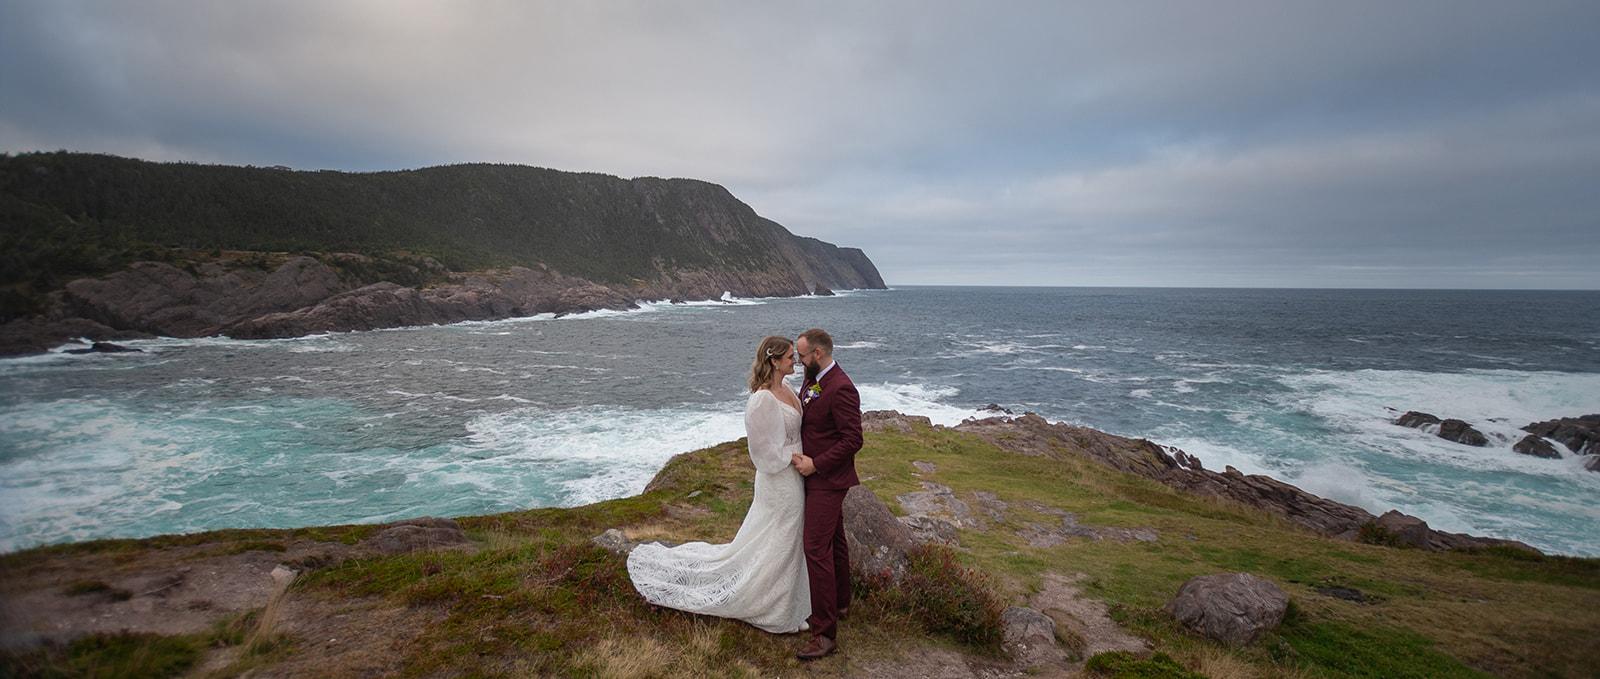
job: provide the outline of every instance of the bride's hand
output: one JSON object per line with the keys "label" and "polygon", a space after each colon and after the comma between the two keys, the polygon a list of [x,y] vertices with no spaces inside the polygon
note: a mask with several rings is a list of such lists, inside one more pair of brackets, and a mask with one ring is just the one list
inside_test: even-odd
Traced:
{"label": "bride's hand", "polygon": [[792,462],[798,472],[803,476],[809,476],[816,472],[812,459],[802,454],[792,454]]}

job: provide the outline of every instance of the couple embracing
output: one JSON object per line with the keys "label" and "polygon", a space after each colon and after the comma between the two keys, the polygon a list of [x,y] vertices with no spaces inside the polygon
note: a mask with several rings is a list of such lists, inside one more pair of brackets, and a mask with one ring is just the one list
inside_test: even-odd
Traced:
{"label": "couple embracing", "polygon": [[[760,342],[751,371],[745,417],[750,458],[756,469],[753,502],[732,543],[693,542],[669,548],[653,542],[637,546],[626,562],[634,586],[650,603],[690,612],[739,619],[771,633],[811,632],[811,640],[796,653],[801,660],[817,659],[836,651],[837,622],[846,615],[851,599],[850,569],[842,511],[847,490],[858,483],[853,459],[862,444],[859,394],[848,376],[832,361],[833,339],[821,328],[804,331],[795,342],[775,335]],[[783,380],[798,363],[804,367],[805,379],[799,394],[789,391]]]}

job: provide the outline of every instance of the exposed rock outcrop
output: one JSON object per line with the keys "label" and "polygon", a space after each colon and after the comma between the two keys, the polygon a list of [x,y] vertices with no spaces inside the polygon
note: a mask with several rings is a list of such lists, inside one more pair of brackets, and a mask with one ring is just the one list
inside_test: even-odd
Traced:
{"label": "exposed rock outcrop", "polygon": [[84,318],[63,316],[58,307],[53,315],[24,318],[0,325],[0,356],[41,353],[76,339],[95,341],[146,339],[155,337],[149,333],[133,330],[118,329]]}
{"label": "exposed rock outcrop", "polygon": [[1541,458],[1556,459],[1562,458],[1560,454],[1549,442],[1538,436],[1529,434],[1513,445],[1514,452]]}
{"label": "exposed rock outcrop", "polygon": [[1211,639],[1234,646],[1245,646],[1281,623],[1287,610],[1288,595],[1271,581],[1246,573],[1232,573],[1197,577],[1186,582],[1165,609],[1188,629]]}
{"label": "exposed rock outcrop", "polygon": [[929,427],[933,426],[930,418],[923,416],[905,415],[896,411],[884,410],[863,412],[862,421],[863,430],[867,432],[892,431],[904,433],[912,431],[915,426]]}
{"label": "exposed rock outcrop", "polygon": [[[626,285],[607,285],[558,273],[542,265],[449,275],[447,282],[420,288],[384,281],[361,285],[315,257],[295,256],[270,271],[205,264],[190,272],[162,262],[137,262],[128,269],[100,278],[75,280],[68,284],[51,316],[18,320],[0,327],[0,354],[41,352],[76,337],[104,340],[155,336],[193,337],[220,334],[243,339],[285,338],[320,333],[499,319],[548,313],[557,315],[602,309],[633,309],[641,299],[716,299],[729,292],[737,296],[791,296],[809,293],[802,280],[788,272],[679,271],[657,280]],[[361,255],[341,254],[329,256],[362,261]]]}
{"label": "exposed rock outcrop", "polygon": [[[1142,439],[1131,439],[1084,427],[1051,423],[1033,412],[1017,417],[997,417],[965,421],[955,429],[972,433],[999,447],[1022,455],[1051,456],[1079,454],[1116,469],[1150,478],[1180,490],[1222,498],[1276,514],[1318,533],[1351,541],[1361,539],[1361,528],[1378,518],[1364,509],[1323,498],[1267,476],[1244,474],[1229,466],[1222,473],[1205,469],[1184,452]],[[1425,549],[1461,549],[1502,545],[1538,551],[1519,541],[1464,535],[1429,529]]]}
{"label": "exposed rock outcrop", "polygon": [[910,516],[899,517],[899,521],[906,526],[911,533],[913,540],[920,544],[928,544],[933,543],[954,546],[959,544],[959,533],[957,527],[947,520],[919,514]]}
{"label": "exposed rock outcrop", "polygon": [[1561,443],[1574,453],[1581,455],[1600,455],[1600,414],[1592,414],[1576,417],[1562,418],[1533,423],[1521,428],[1525,431],[1537,436],[1553,439]]}
{"label": "exposed rock outcrop", "polygon": [[934,482],[922,481],[923,490],[900,495],[896,498],[907,514],[928,516],[943,520],[958,528],[967,529],[981,528],[984,524],[973,513],[967,503],[957,497],[951,488]]}
{"label": "exposed rock outcrop", "polygon": [[251,269],[228,269],[216,263],[201,265],[195,274],[160,262],[136,262],[127,269],[101,278],[78,279],[67,284],[62,304],[70,314],[116,328],[177,337],[201,336],[215,333],[225,324],[239,318],[299,309],[350,288],[331,267],[309,256],[293,257],[270,272]]}
{"label": "exposed rock outcrop", "polygon": [[415,551],[465,545],[471,543],[457,522],[451,519],[428,517],[423,517],[394,523],[362,541],[361,545],[373,551],[384,554],[399,554]]}
{"label": "exposed rock outcrop", "polygon": [[612,553],[626,556],[640,543],[629,539],[620,529],[612,528],[592,538],[591,543]]}
{"label": "exposed rock outcrop", "polygon": [[1043,574],[1040,590],[1029,599],[1029,606],[1044,613],[1056,623],[1057,637],[1070,640],[1072,654],[1082,659],[1106,652],[1125,652],[1140,656],[1149,654],[1149,644],[1141,638],[1130,633],[1111,618],[1109,607],[1103,602],[1085,594],[1081,586],[1088,577],[1080,573],[1067,575],[1052,572]]}

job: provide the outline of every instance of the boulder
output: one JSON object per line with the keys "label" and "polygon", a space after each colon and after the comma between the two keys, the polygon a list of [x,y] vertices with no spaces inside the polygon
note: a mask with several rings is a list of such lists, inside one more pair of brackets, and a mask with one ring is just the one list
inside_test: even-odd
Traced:
{"label": "boulder", "polygon": [[1593,472],[1600,472],[1600,455],[1590,455],[1584,464],[1585,470]]}
{"label": "boulder", "polygon": [[1431,414],[1417,411],[1407,411],[1393,422],[1398,425],[1413,428],[1419,428],[1425,425],[1440,425],[1441,419]]}
{"label": "boulder", "polygon": [[1393,537],[1402,545],[1425,549],[1429,547],[1431,529],[1425,521],[1417,517],[1404,514],[1396,510],[1391,510],[1374,520],[1374,524]]}
{"label": "boulder", "polygon": [[375,534],[362,541],[362,545],[376,552],[393,555],[423,550],[462,545],[471,543],[455,520],[432,517],[422,517],[390,524]]}
{"label": "boulder", "polygon": [[848,490],[843,507],[844,522],[852,572],[860,574],[885,574],[896,584],[903,577],[909,562],[908,554],[916,545],[910,530],[896,518],[879,497],[864,485],[857,485]]}
{"label": "boulder", "polygon": [[1518,453],[1542,458],[1559,459],[1561,456],[1554,446],[1539,436],[1529,434],[1514,444],[1513,450]]}
{"label": "boulder", "polygon": [[1534,435],[1555,440],[1561,443],[1574,453],[1581,455],[1600,455],[1600,413],[1576,417],[1562,418],[1529,424],[1521,429]]}
{"label": "boulder", "polygon": [[1166,610],[1187,628],[1210,639],[1233,646],[1245,646],[1281,623],[1286,612],[1289,599],[1286,593],[1273,582],[1247,573],[1229,573],[1192,578],[1180,588],[1176,597],[1166,605]]}
{"label": "boulder", "polygon": [[1488,440],[1483,434],[1464,421],[1457,419],[1445,419],[1440,424],[1436,435],[1441,438],[1468,445],[1481,447],[1487,445]]}
{"label": "boulder", "polygon": [[1056,623],[1050,616],[1031,608],[1013,606],[1004,610],[1001,617],[1003,629],[1003,649],[1014,658],[1025,662],[1056,649]]}

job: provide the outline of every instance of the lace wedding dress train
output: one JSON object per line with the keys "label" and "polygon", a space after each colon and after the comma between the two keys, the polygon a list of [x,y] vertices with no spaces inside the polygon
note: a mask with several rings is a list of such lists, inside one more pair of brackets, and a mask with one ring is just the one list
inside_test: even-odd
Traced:
{"label": "lace wedding dress train", "polygon": [[750,395],[745,412],[750,457],[756,468],[753,502],[734,539],[728,544],[688,543],[671,548],[652,542],[639,545],[629,554],[626,565],[635,588],[652,604],[702,614],[738,619],[772,633],[786,633],[806,629],[805,619],[810,615],[810,591],[802,545],[804,481],[791,464],[791,454],[801,451],[800,426],[801,414],[765,388]]}

